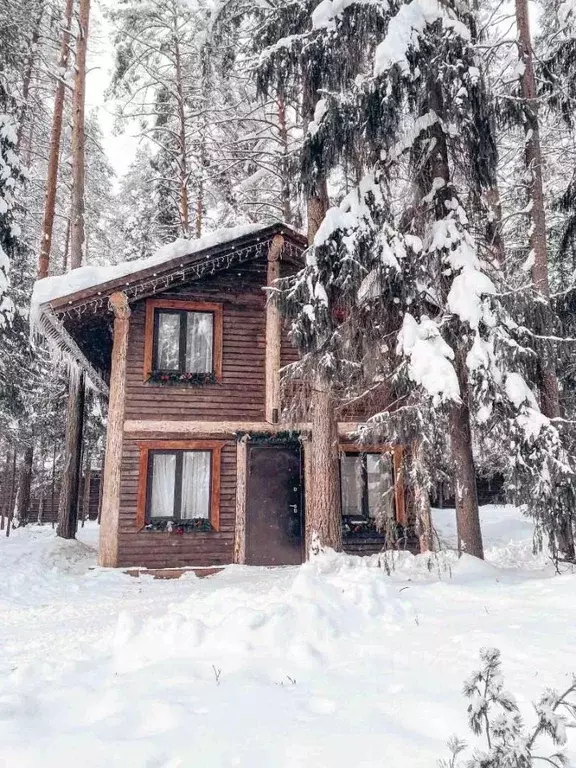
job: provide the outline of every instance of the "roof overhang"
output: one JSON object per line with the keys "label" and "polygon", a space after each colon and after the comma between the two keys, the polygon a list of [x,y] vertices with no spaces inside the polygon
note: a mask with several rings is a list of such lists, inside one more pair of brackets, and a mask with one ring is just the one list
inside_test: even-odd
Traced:
{"label": "roof overhang", "polygon": [[87,354],[88,341],[81,342],[74,331],[76,325],[89,325],[92,317],[101,317],[105,314],[111,325],[113,316],[109,311],[109,299],[112,294],[123,291],[130,303],[226,270],[230,267],[250,261],[267,253],[272,239],[278,235],[284,236],[283,259],[299,261],[307,245],[307,239],[301,234],[284,223],[276,223],[258,229],[244,236],[202,249],[197,249],[191,254],[177,257],[133,272],[50,300],[38,305],[34,322],[37,331],[48,340],[50,347],[71,364],[80,366],[86,373],[95,389],[107,396],[108,388],[104,374]]}

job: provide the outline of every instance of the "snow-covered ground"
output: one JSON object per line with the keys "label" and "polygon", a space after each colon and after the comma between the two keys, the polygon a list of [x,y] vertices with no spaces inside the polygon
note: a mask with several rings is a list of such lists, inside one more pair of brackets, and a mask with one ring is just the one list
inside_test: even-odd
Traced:
{"label": "snow-covered ground", "polygon": [[[445,742],[454,733],[468,738],[462,682],[477,665],[481,646],[501,648],[507,687],[516,694],[528,722],[533,718],[530,702],[548,686],[562,688],[576,668],[576,574],[557,575],[545,556],[531,553],[531,526],[511,507],[493,507],[482,509],[488,563],[446,553],[436,557],[400,555],[382,562],[327,555],[299,568],[268,569],[233,566],[205,580],[188,575],[177,581],[162,581],[94,568],[97,531],[93,523],[81,531],[78,542],[57,541],[50,527],[16,530],[10,539],[0,536],[0,764],[1,768],[121,766],[125,768],[381,768],[433,768],[446,753]],[[449,543],[454,535],[453,511],[435,513],[441,538]],[[576,762],[576,736],[570,736],[569,757]]]}

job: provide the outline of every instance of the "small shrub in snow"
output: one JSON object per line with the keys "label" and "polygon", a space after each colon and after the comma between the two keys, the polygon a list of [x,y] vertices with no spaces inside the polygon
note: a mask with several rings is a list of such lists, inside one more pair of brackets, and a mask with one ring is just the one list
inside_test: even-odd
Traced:
{"label": "small shrub in snow", "polygon": [[519,768],[529,768],[541,764],[559,768],[569,763],[562,749],[546,755],[539,754],[547,741],[551,747],[563,747],[566,742],[566,729],[573,726],[572,720],[576,720],[576,678],[572,679],[570,686],[561,694],[547,689],[534,705],[537,721],[530,731],[525,725],[514,697],[505,690],[501,668],[500,653],[499,649],[482,649],[481,654],[482,667],[465,682],[464,693],[469,700],[468,709],[469,725],[474,734],[485,738],[487,750],[475,749],[469,759],[463,764],[459,758],[466,752],[467,744],[455,736],[448,742],[451,758],[439,761],[440,768]]}

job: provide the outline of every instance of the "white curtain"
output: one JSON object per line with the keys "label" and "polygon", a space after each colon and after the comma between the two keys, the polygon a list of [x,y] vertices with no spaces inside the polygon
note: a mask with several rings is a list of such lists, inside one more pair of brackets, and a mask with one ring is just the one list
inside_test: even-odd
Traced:
{"label": "white curtain", "polygon": [[158,330],[156,364],[156,370],[165,371],[178,370],[179,366],[180,322],[180,315],[171,313],[160,313],[158,317]]}
{"label": "white curtain", "polygon": [[193,451],[195,452],[185,452],[183,456],[182,481],[182,491],[181,514],[182,519],[209,518],[210,496],[211,452]]}
{"label": "white curtain", "polygon": [[387,522],[395,519],[394,486],[392,459],[391,453],[366,454],[367,464],[368,496],[369,512],[370,516],[375,519],[377,526],[383,531]]}
{"label": "white curtain", "polygon": [[201,373],[211,373],[213,366],[213,313],[189,312],[187,316],[186,368],[186,372]]}
{"label": "white curtain", "polygon": [[150,514],[151,518],[162,517],[172,517],[174,513],[175,478],[176,462],[176,454],[163,454],[159,453],[153,455],[152,476],[152,484]]}

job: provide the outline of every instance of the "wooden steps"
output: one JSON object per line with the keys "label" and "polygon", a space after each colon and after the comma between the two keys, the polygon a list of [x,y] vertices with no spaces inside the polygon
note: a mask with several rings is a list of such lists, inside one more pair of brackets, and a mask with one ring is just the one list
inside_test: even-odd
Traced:
{"label": "wooden steps", "polygon": [[222,571],[223,567],[183,567],[179,568],[160,568],[156,569],[144,568],[133,568],[125,569],[124,573],[133,577],[139,577],[143,575],[151,576],[155,579],[177,579],[188,572],[193,572],[198,578],[205,578],[216,574]]}

